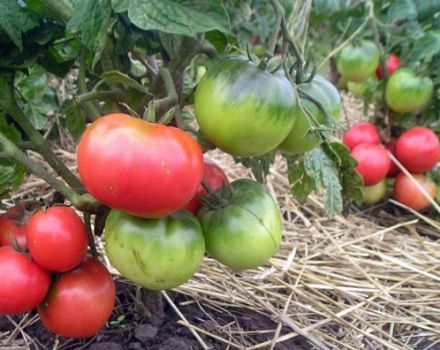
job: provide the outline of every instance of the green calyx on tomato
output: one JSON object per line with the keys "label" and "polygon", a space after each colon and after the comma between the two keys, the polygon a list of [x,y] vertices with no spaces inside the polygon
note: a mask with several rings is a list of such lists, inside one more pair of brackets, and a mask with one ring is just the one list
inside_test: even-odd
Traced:
{"label": "green calyx on tomato", "polygon": [[111,210],[105,225],[105,238],[107,254],[113,266],[126,278],[151,290],[171,289],[187,281],[198,269],[202,261],[205,250],[205,244],[200,224],[194,216],[187,211],[180,211],[169,216],[158,219],[146,219],[138,218],[117,210]]}
{"label": "green calyx on tomato", "polygon": [[[288,135],[278,148],[285,153],[298,154],[309,151],[318,146],[321,142],[319,135],[312,131],[309,119],[304,110],[305,108],[318,123],[325,125],[329,124],[326,118],[316,104],[305,98],[297,104],[293,115],[294,123],[293,127]],[[335,120],[339,118],[341,110],[341,101],[339,93],[335,87],[331,83],[321,76],[316,75],[310,83],[303,83],[298,85],[299,88],[309,94],[320,102],[331,117]]]}
{"label": "green calyx on tomato", "polygon": [[337,69],[342,76],[349,81],[360,82],[371,76],[375,71],[379,62],[380,55],[377,47],[374,42],[364,40],[358,45],[348,45],[343,48],[337,58]]}
{"label": "green calyx on tomato", "polygon": [[282,225],[281,214],[277,204],[261,184],[247,179],[243,179],[232,182],[229,186],[223,187],[215,192],[219,196],[227,199],[227,204],[219,208],[202,207],[198,213],[198,217],[202,225],[207,249],[210,255],[225,265],[237,271],[254,268],[264,264],[273,256],[280,246],[282,231]]}
{"label": "green calyx on tomato", "polygon": [[417,76],[413,71],[407,68],[400,68],[390,77],[387,83],[385,93],[386,101],[388,105],[393,111],[401,114],[414,112],[419,110],[422,108],[431,100],[433,92],[433,83],[430,78]]}
{"label": "green calyx on tomato", "polygon": [[202,133],[207,139],[219,148],[228,153],[235,156],[257,156],[268,152],[276,148],[285,138],[292,128],[294,121],[294,113],[296,101],[295,92],[293,86],[280,70],[274,74],[260,68],[247,59],[239,56],[225,58],[219,61],[203,76],[198,85],[195,95],[195,106],[196,118]]}

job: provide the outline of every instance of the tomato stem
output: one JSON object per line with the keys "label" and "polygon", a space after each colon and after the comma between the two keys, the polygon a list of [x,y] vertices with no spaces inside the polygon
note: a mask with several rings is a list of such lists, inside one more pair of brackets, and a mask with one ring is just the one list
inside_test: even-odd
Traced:
{"label": "tomato stem", "polygon": [[31,140],[31,144],[26,144],[43,156],[45,160],[70,186],[78,191],[83,192],[84,188],[79,180],[59,158],[55,154],[44,137],[38,132],[28,118],[24,113],[18,103],[15,97],[13,82],[15,78],[11,75],[9,81],[5,84],[2,85],[4,89],[0,93],[0,107],[4,109],[12,118],[24,131]]}
{"label": "tomato stem", "polygon": [[[87,52],[84,46],[81,49],[79,60],[78,86],[78,90],[80,94],[84,94],[88,93],[88,90],[85,77],[86,71],[86,58]],[[100,113],[96,106],[94,105],[92,101],[83,102],[83,106],[86,111],[89,118],[93,121],[100,117]]]}
{"label": "tomato stem", "polygon": [[91,226],[91,217],[90,213],[86,213],[88,212],[84,213],[84,220],[87,232],[88,238],[88,242],[92,255],[92,257],[96,260],[98,259],[98,255],[95,243],[94,237]]}

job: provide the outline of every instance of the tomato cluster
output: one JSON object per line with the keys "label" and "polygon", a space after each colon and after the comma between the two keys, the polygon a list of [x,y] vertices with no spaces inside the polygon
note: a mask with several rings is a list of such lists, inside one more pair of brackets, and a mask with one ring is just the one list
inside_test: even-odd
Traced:
{"label": "tomato cluster", "polygon": [[[258,156],[276,149],[289,154],[300,154],[311,150],[319,145],[322,140],[319,134],[314,130],[331,124],[339,117],[341,110],[341,99],[338,91],[331,83],[321,76],[315,75],[311,81],[298,81],[295,89],[281,68],[273,73],[266,69],[262,69],[253,62],[240,56],[230,56],[220,60],[202,77],[195,94],[195,109],[197,121],[204,136],[217,147],[234,156]],[[314,101],[306,96],[312,96],[327,111],[326,116]]]}
{"label": "tomato cluster", "polygon": [[[399,114],[403,114],[417,112],[421,110],[428,104],[432,97],[433,93],[433,83],[430,78],[420,76],[411,69],[400,67],[401,61],[399,57],[391,53],[385,60],[386,75],[387,79],[385,87],[385,102],[392,112]],[[337,58],[337,67],[343,81],[347,83],[347,87],[352,94],[357,97],[363,97],[367,90],[374,90],[376,83],[375,79],[384,80],[384,74],[382,66],[379,62],[379,52],[376,46],[373,42],[364,40],[358,45],[347,45],[342,49]],[[375,91],[373,98],[379,102],[383,97],[380,91]]]}
{"label": "tomato cluster", "polygon": [[0,249],[0,274],[2,278],[2,288],[0,288],[0,315],[15,315],[37,308],[43,324],[51,331],[62,336],[77,338],[85,338],[94,335],[104,326],[111,314],[115,301],[115,286],[111,275],[100,262],[86,257],[87,243],[87,232],[84,224],[74,210],[66,206],[54,206],[44,210],[38,210],[31,214],[26,212],[22,206],[11,209],[0,217],[2,224],[0,234],[2,241]]}
{"label": "tomato cluster", "polygon": [[[256,267],[267,262],[279,247],[281,236],[281,215],[278,206],[262,185],[250,180],[244,187],[241,179],[230,184],[222,169],[212,162],[204,160],[202,151],[196,141],[188,134],[177,128],[149,122],[123,114],[112,114],[102,117],[89,126],[79,142],[77,156],[79,174],[88,192],[112,209],[105,223],[105,246],[110,262],[124,277],[151,290],[157,290],[174,288],[187,281],[199,268],[206,250],[215,258],[236,270]],[[230,239],[213,243],[211,237],[214,226],[220,229],[222,236]],[[228,259],[223,258],[224,253],[229,255]],[[211,220],[212,215],[216,217],[216,222]],[[225,252],[217,255],[219,249]],[[250,246],[259,248],[248,250]],[[219,227],[218,219],[223,223]]]}
{"label": "tomato cluster", "polygon": [[[395,143],[391,143],[385,146],[380,144],[380,137],[376,127],[370,123],[360,123],[353,126],[344,134],[343,143],[351,150],[351,154],[358,162],[356,169],[364,181],[364,204],[373,204],[379,202],[384,196],[387,190],[386,177],[394,179],[394,196],[397,201],[415,210],[421,210],[427,208],[431,203],[419,187],[422,187],[431,198],[436,197],[436,185],[430,178],[421,174],[432,169],[440,159],[440,142],[436,134],[430,129],[422,127],[416,127],[409,129],[402,133]],[[412,174],[411,178],[406,175],[392,162],[389,154],[393,155],[407,171]]]}

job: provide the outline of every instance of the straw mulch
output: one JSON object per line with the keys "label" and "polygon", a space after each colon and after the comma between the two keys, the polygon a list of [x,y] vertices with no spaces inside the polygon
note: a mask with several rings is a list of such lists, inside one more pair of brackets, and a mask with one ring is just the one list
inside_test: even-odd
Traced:
{"label": "straw mulch", "polygon": [[[312,196],[304,206],[299,204],[290,196],[285,164],[279,159],[268,176],[268,188],[282,209],[284,217],[284,237],[281,248],[268,264],[256,270],[234,273],[207,256],[201,268],[191,280],[175,290],[189,297],[187,303],[196,304],[215,325],[208,330],[190,323],[180,310],[183,305],[172,301],[168,293],[162,292],[165,299],[179,316],[181,325],[190,329],[202,348],[207,348],[203,338],[210,337],[224,344],[224,349],[276,349],[279,344],[296,337],[306,339],[312,349],[440,349],[440,224],[419,214],[392,215],[379,207],[332,218],[326,216],[319,196]],[[238,321],[225,323],[210,314],[215,311],[233,314],[233,309],[270,316],[279,326],[253,331],[243,330]],[[251,176],[250,171],[235,163],[228,155],[215,151],[207,155],[224,168],[230,180]],[[23,187],[20,195],[30,193],[43,186],[41,181],[32,177]],[[74,155],[63,152],[65,159],[74,163]],[[257,334],[265,336],[266,342],[257,340]],[[6,336],[0,334],[0,347]],[[19,327],[20,332],[26,331]]]}

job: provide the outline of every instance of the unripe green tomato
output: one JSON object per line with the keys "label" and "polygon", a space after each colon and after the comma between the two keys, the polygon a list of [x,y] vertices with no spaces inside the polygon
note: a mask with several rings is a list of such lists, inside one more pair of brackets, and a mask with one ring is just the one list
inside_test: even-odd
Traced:
{"label": "unripe green tomato", "polygon": [[170,289],[176,287],[185,282],[198,270],[204,256],[205,246],[202,230],[198,221],[192,214],[185,210],[157,219],[142,219],[113,209],[106,220],[105,231],[106,252],[111,263],[124,277],[150,290]]}
{"label": "unripe green tomato", "polygon": [[414,112],[422,108],[431,100],[433,92],[433,83],[430,78],[417,76],[414,72],[406,68],[400,68],[388,80],[385,93],[386,101],[389,107],[394,111],[401,114]]}
{"label": "unripe green tomato", "polygon": [[204,205],[198,213],[198,217],[202,225],[207,249],[210,255],[225,265],[237,271],[254,268],[264,264],[274,255],[280,245],[282,230],[282,223],[280,210],[277,204],[261,184],[248,179],[243,179],[232,182],[230,187],[223,187],[216,192],[227,199],[226,204],[216,209]]}
{"label": "unripe green tomato", "polygon": [[254,51],[255,55],[259,58],[263,58],[265,54],[265,47],[263,45],[259,44],[257,44],[256,46],[255,44]]}
{"label": "unripe green tomato", "polygon": [[387,191],[387,184],[386,179],[385,179],[372,186],[364,186],[364,191],[363,204],[370,205],[372,205],[378,203],[385,195]]}
{"label": "unripe green tomato", "polygon": [[352,93],[352,95],[358,98],[363,98],[365,93],[369,90],[370,90],[376,85],[377,81],[377,79],[373,77],[370,77],[365,80],[361,82],[355,82],[349,81],[347,82],[347,86],[348,90]]}
{"label": "unripe green tomato", "polygon": [[271,73],[258,67],[254,63],[243,57],[231,56],[220,60],[210,68],[199,82],[195,95],[195,113],[201,132],[209,141],[222,150],[234,156],[257,156],[268,152],[276,148],[285,138],[292,128],[294,121],[293,115],[296,103],[296,97],[294,88],[283,72]]}
{"label": "unripe green tomato", "polygon": [[364,40],[358,45],[348,45],[343,48],[339,54],[336,62],[339,73],[349,81],[360,82],[366,79],[374,74],[379,62],[379,51],[374,42]]}
{"label": "unripe green tomato", "polygon": [[[295,122],[289,134],[280,145],[279,149],[284,152],[292,154],[300,154],[311,150],[319,145],[321,141],[318,135],[314,132],[310,132],[310,125],[308,116],[298,103],[293,116]],[[341,111],[341,99],[338,91],[331,83],[321,76],[316,75],[312,82],[299,84],[298,87],[309,94],[320,102],[332,118],[338,119]],[[318,107],[311,101],[304,98],[301,101],[302,107],[309,111],[309,112],[318,123],[325,125],[326,119]]]}

